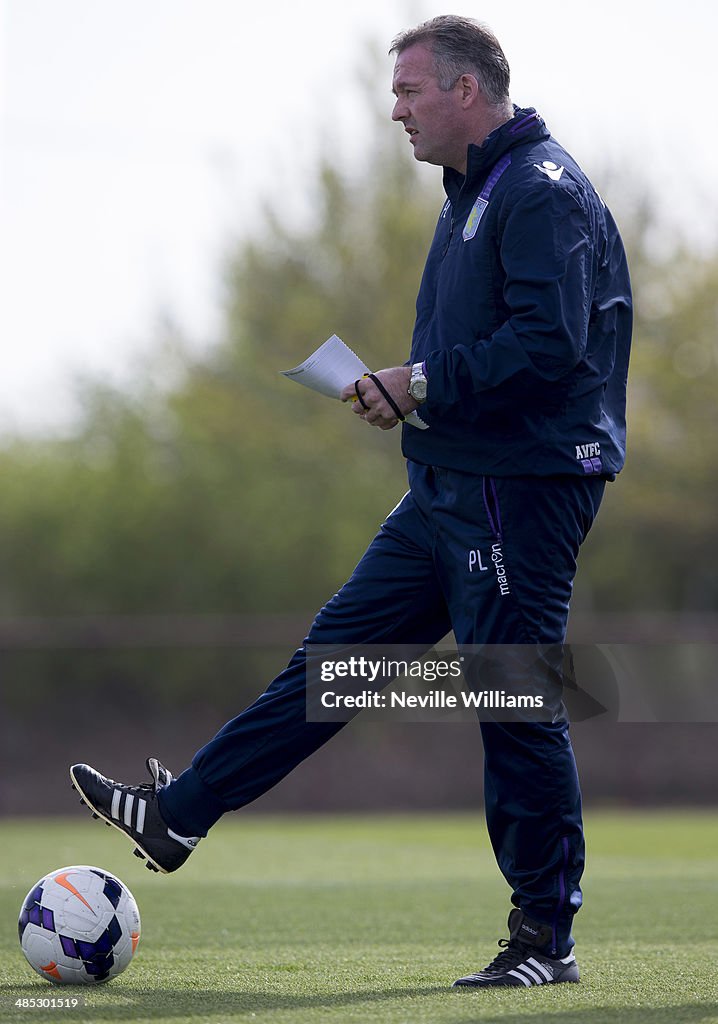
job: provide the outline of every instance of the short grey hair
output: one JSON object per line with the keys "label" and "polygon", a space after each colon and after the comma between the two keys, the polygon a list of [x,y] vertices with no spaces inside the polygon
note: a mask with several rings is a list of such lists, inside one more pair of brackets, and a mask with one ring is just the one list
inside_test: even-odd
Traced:
{"label": "short grey hair", "polygon": [[496,37],[488,27],[470,18],[450,15],[436,17],[401,33],[393,40],[389,53],[398,55],[414,44],[425,44],[433,53],[436,76],[440,89],[449,92],[462,74],[469,73],[476,78],[487,101],[497,107],[509,104],[510,69],[506,58]]}

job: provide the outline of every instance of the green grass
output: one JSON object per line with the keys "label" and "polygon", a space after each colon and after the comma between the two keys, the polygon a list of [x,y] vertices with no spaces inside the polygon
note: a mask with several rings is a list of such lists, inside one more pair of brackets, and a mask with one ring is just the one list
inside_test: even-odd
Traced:
{"label": "green grass", "polygon": [[[718,816],[709,814],[595,813],[588,816],[589,861],[584,881],[585,905],[574,928],[583,978],[580,985],[486,991],[450,990],[452,979],[491,960],[505,931],[509,893],[495,866],[479,816],[272,818],[238,816],[224,820],[178,875],[151,876],[117,833],[88,820],[3,822],[0,826],[0,1021],[134,1021],[299,1024],[310,1022],[380,1024],[469,1024],[473,1022],[588,1024],[665,1024],[718,1022]],[[143,920],[142,938],[134,964],[121,976],[100,989],[50,987],[28,968],[18,948],[16,921],[21,900],[32,884],[50,869],[77,862],[102,865],[122,877],[137,897]],[[82,1010],[35,1011],[14,1009],[15,998],[77,995],[88,1001]]]}

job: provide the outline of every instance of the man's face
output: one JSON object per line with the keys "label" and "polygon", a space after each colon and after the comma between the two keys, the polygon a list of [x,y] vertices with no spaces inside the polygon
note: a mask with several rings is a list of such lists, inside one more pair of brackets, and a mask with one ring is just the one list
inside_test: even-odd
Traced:
{"label": "man's face", "polygon": [[417,43],[400,53],[395,64],[392,89],[397,99],[391,116],[393,120],[402,122],[409,135],[416,159],[439,165],[454,167],[463,173],[465,169],[468,142],[465,112],[463,107],[461,86],[457,84],[450,91],[441,91],[435,75],[433,56],[430,50],[422,44]]}

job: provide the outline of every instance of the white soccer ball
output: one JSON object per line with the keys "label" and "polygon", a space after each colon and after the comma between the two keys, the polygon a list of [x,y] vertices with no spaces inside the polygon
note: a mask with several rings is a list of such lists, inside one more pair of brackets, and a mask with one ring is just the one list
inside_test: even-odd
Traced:
{"label": "white soccer ball", "polygon": [[32,887],[21,907],[18,927],[22,951],[33,969],[43,978],[57,984],[95,984],[104,982],[120,974],[130,963],[140,938],[140,917],[136,901],[127,887],[115,876],[103,869],[86,865],[75,865],[56,870],[43,877]]}

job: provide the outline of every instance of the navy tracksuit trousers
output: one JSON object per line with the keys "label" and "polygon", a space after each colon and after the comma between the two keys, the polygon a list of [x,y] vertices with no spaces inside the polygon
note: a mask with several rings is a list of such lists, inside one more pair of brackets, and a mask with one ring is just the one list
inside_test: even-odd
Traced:
{"label": "navy tracksuit trousers", "polygon": [[[484,477],[409,463],[410,490],[388,517],[345,586],[318,612],[304,645],[410,644],[430,648],[453,629],[457,644],[560,644],[564,638],[577,554],[598,509],[606,482],[598,477]],[[581,903],[580,881],[584,860],[580,789],[566,721],[561,717],[549,723],[481,721],[485,760],[485,804],[488,829],[499,866],[513,890],[512,901],[533,919],[552,926],[551,954],[565,956],[571,945],[571,920]],[[191,767],[161,793],[160,808],[172,828],[182,835],[204,835],[225,811],[239,808],[260,796],[342,728],[343,722],[306,722],[306,649],[302,646],[266,691],[196,754]]]}

